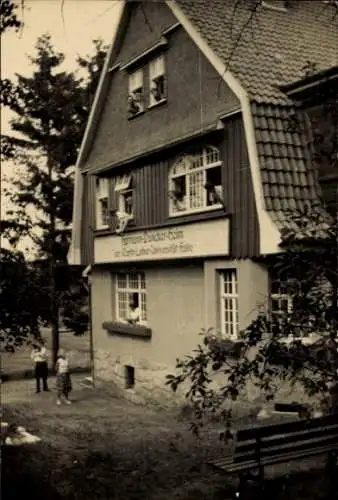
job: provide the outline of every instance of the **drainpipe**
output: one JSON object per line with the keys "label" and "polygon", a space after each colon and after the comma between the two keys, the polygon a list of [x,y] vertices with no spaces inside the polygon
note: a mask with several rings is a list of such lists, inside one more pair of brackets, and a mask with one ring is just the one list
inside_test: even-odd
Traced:
{"label": "drainpipe", "polygon": [[93,333],[92,322],[92,275],[91,277],[92,266],[88,265],[84,271],[83,270],[82,276],[88,280],[86,286],[88,293],[88,306],[89,312],[88,310],[89,324],[89,342],[90,364],[90,375],[92,387],[95,387],[95,374],[94,351]]}

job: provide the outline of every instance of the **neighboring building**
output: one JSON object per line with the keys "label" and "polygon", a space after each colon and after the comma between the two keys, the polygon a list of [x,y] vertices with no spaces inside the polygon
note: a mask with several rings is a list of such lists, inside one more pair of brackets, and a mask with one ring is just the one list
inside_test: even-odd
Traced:
{"label": "neighboring building", "polygon": [[310,126],[306,114],[298,104],[304,100],[301,91],[294,100],[291,93],[303,85],[306,61],[314,62],[317,72],[328,71],[337,76],[338,33],[329,7],[321,1],[265,1],[259,9],[258,18],[239,36],[250,15],[249,2],[241,2],[234,11],[235,0],[178,0],[162,2],[126,2],[103,72],[79,156],[76,173],[72,246],[68,257],[73,264],[92,265],[92,317],[97,374],[134,390],[159,387],[158,394],[164,394],[164,376],[174,369],[176,358],[189,353],[200,342],[199,331],[212,326],[225,337],[236,340],[239,330],[247,326],[269,299],[275,311],[288,306],[289,298],[275,288],[265,258],[280,251],[281,232],[288,226],[287,213],[320,201],[320,186],[311,153]]}

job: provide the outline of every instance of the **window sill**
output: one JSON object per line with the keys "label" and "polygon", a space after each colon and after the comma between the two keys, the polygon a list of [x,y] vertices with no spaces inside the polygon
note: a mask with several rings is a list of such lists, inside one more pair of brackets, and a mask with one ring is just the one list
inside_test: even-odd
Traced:
{"label": "window sill", "polygon": [[148,109],[151,109],[164,104],[167,103],[167,99],[166,97],[162,99],[161,100],[151,104],[148,107]]}
{"label": "window sill", "polygon": [[98,229],[98,228],[94,230],[94,233],[95,237],[98,236],[103,236],[111,233],[111,229],[108,225],[107,227]]}
{"label": "window sill", "polygon": [[185,216],[194,215],[202,213],[215,211],[223,208],[222,204],[216,204],[214,205],[205,207],[193,210],[184,210],[176,212],[170,212],[169,217],[171,218]]}
{"label": "window sill", "polygon": [[128,112],[128,120],[131,120],[140,116],[144,114],[145,112],[144,108],[143,110],[138,112],[134,114],[129,114]]}
{"label": "window sill", "polygon": [[126,323],[116,322],[103,322],[102,326],[109,334],[113,335],[117,335],[150,339],[152,335],[152,331],[149,327],[142,325],[131,325]]}

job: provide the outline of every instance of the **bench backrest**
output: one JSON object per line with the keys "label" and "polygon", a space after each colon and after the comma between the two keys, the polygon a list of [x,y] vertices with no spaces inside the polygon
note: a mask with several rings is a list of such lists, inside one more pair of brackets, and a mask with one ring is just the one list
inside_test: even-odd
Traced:
{"label": "bench backrest", "polygon": [[258,462],[264,459],[271,457],[290,454],[290,456],[300,454],[307,450],[312,449],[324,450],[331,449],[338,449],[338,415],[332,415],[308,420],[301,420],[297,421],[251,428],[239,430],[237,433],[236,446],[234,453],[234,460],[236,463],[251,460]]}

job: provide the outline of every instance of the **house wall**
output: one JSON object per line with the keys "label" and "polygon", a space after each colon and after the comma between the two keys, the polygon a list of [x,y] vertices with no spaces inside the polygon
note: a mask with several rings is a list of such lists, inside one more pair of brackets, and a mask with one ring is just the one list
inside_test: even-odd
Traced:
{"label": "house wall", "polygon": [[[96,132],[88,158],[83,167],[90,170],[117,165],[156,148],[161,148],[168,144],[197,132],[202,132],[211,124],[215,124],[219,116],[239,108],[238,100],[223,81],[220,85],[220,76],[202,55],[181,26],[168,35],[169,45],[166,51],[168,98],[166,103],[146,110],[144,114],[128,119],[128,71],[118,70],[109,74],[110,84],[96,128]],[[163,28],[175,23],[172,14],[168,15],[168,8],[159,2],[143,2],[143,8],[136,4],[132,9],[132,13],[120,51],[115,61],[125,63],[149,48],[161,39]],[[148,78],[145,73],[144,83],[147,88]],[[149,26],[153,27],[150,35]]]}
{"label": "house wall", "polygon": [[192,349],[196,344],[199,332],[204,325],[203,310],[204,293],[203,280],[203,266],[199,264],[188,264],[182,267],[178,264],[167,267],[151,267],[146,269],[147,312],[152,333],[151,341],[121,337],[108,334],[102,327],[103,321],[111,321],[115,317],[114,286],[112,275],[113,269],[94,270],[93,279],[93,324],[95,335],[95,343],[104,349],[110,349],[121,356],[136,360],[145,357],[155,363],[174,364],[176,357]]}
{"label": "house wall", "polygon": [[149,391],[154,390],[157,394],[155,398],[171,400],[172,394],[165,386],[165,376],[174,370],[176,358],[184,355],[192,351],[199,341],[199,334],[204,323],[203,313],[204,293],[202,264],[187,263],[184,267],[179,265],[164,267],[146,268],[147,305],[149,320],[149,324],[152,330],[152,339],[144,339],[113,335],[102,328],[103,321],[110,321],[115,317],[114,309],[112,269],[94,269],[92,286],[93,294],[93,325],[96,374],[99,378],[113,382],[123,390],[125,385],[124,375],[125,365],[135,366],[136,390],[127,390],[126,396],[135,399],[149,395]]}
{"label": "house wall", "polygon": [[[231,258],[251,258],[259,255],[259,231],[258,220],[247,151],[245,141],[242,116],[239,114],[228,118],[224,122],[224,130],[203,137],[203,143],[216,145],[220,150],[223,167],[222,176],[225,206],[225,210],[221,209],[219,215],[223,213],[226,217],[230,217],[230,242]],[[178,224],[188,220],[193,221],[202,219],[203,214],[198,214],[173,218],[169,217],[168,180],[169,167],[178,155],[189,151],[190,147],[197,145],[196,141],[189,141],[174,149],[164,151],[155,158],[146,159],[132,171],[135,193],[135,222],[126,232],[144,228],[160,227],[173,220]],[[95,227],[94,215],[95,193],[95,184],[92,176],[88,174],[85,181],[85,189],[83,199],[82,257],[84,265],[88,263],[88,256],[92,256],[93,238],[94,234],[90,227]],[[110,205],[113,210],[118,208],[118,200],[114,189],[115,183],[112,177],[110,190],[111,196]],[[114,231],[114,221],[112,217],[110,232]],[[96,237],[100,238],[100,232],[95,232]]]}
{"label": "house wall", "polygon": [[[92,282],[93,325],[95,360],[95,372],[98,381],[103,380],[111,382],[113,387],[121,391],[121,395],[136,402],[149,402],[170,405],[184,403],[187,384],[174,394],[165,386],[166,375],[175,373],[176,358],[182,358],[192,352],[203,339],[199,334],[204,329],[219,328],[219,288],[216,271],[223,269],[237,268],[239,297],[239,319],[240,329],[248,326],[261,308],[266,307],[268,290],[268,272],[265,266],[248,259],[244,260],[233,260],[220,258],[176,264],[172,263],[136,267],[146,272],[147,308],[152,335],[151,339],[135,338],[110,334],[101,326],[104,321],[111,321],[115,318],[114,289],[112,274],[114,267],[105,268],[96,266],[93,271]],[[276,391],[276,402],[308,402],[300,386],[292,387],[287,382],[280,382]],[[238,404],[264,405],[263,395],[250,381],[240,396]],[[125,365],[133,366],[135,370],[135,388],[125,389]],[[213,387],[225,384],[224,375],[220,374],[213,377]]]}
{"label": "house wall", "polygon": [[205,304],[204,308],[205,314],[205,322],[209,327],[220,328],[219,317],[219,305],[216,299],[219,292],[218,271],[226,269],[237,269],[237,274],[239,297],[239,329],[242,330],[248,326],[257,315],[258,311],[266,307],[268,296],[268,273],[265,266],[248,259],[235,260],[221,259],[209,260],[204,262],[205,292]]}
{"label": "house wall", "polygon": [[[136,266],[146,272],[147,311],[152,334],[151,339],[135,338],[110,334],[101,326],[104,321],[112,321],[115,317],[114,284],[112,276],[115,267],[103,268],[98,266],[94,268],[92,285],[93,299],[93,324],[96,374],[100,378],[114,383],[123,391],[125,396],[135,400],[149,399],[173,403],[182,401],[182,392],[175,397],[165,386],[165,378],[167,374],[175,372],[176,359],[191,353],[202,340],[199,334],[203,328],[219,327],[218,319],[219,311],[218,305],[219,297],[217,278],[217,270],[236,267],[238,273],[239,295],[239,317],[241,327],[247,326],[257,311],[257,307],[266,296],[268,282],[266,269],[252,261],[240,261],[221,259],[212,259],[204,261],[187,261],[183,264],[173,263]],[[134,389],[125,390],[125,365],[134,366],[136,382]],[[254,391],[250,396],[257,397]]]}
{"label": "house wall", "polygon": [[81,226],[81,264],[86,265],[93,263],[94,253],[93,243],[95,224],[95,181],[94,177],[86,174],[84,174],[83,179],[82,213]]}

